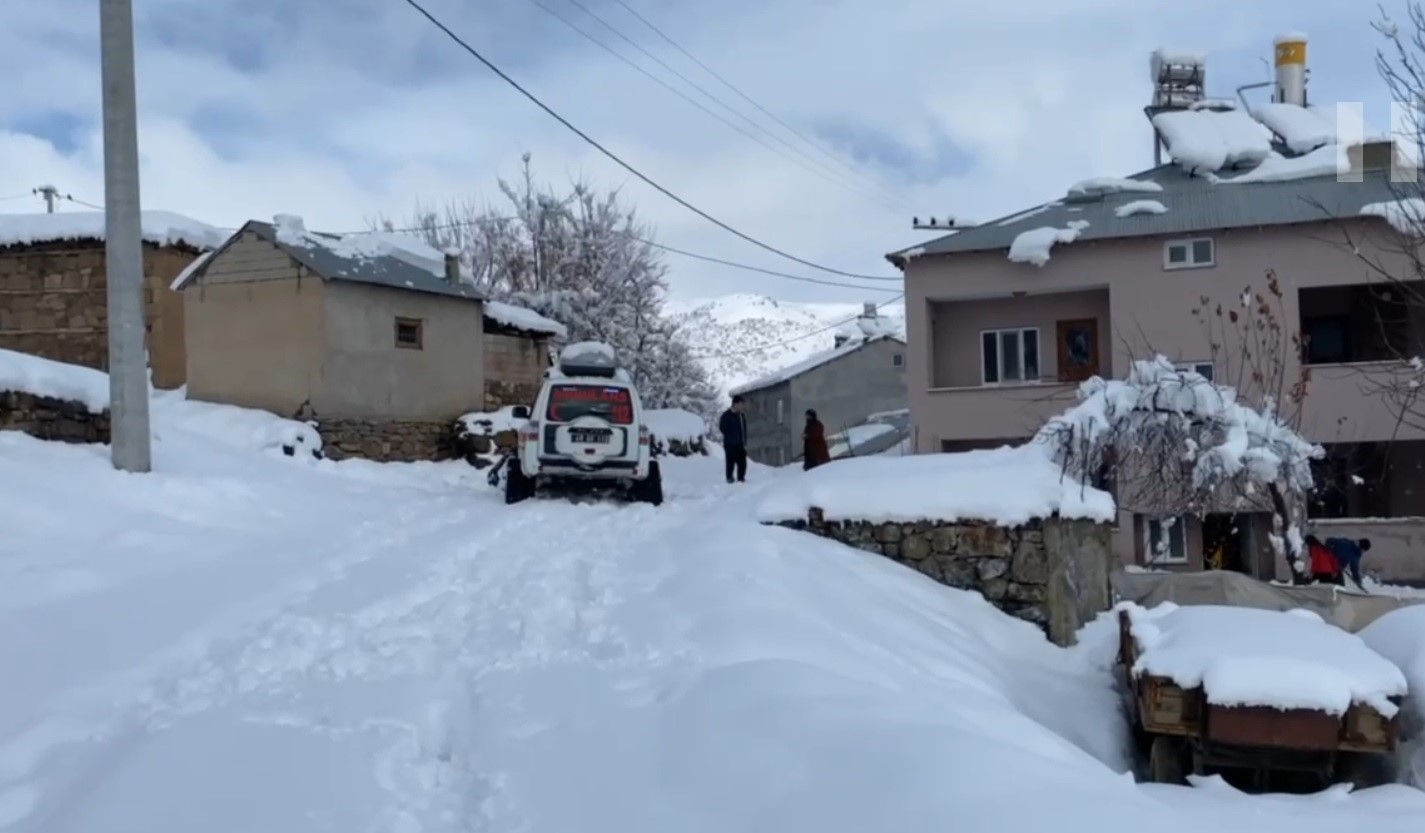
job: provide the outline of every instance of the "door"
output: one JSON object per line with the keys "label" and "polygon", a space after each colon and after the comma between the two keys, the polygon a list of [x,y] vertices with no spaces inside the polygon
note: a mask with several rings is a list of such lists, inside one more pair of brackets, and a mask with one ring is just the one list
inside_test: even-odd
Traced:
{"label": "door", "polygon": [[1058,379],[1062,382],[1082,382],[1100,373],[1099,336],[1097,319],[1062,320],[1057,322],[1057,341]]}

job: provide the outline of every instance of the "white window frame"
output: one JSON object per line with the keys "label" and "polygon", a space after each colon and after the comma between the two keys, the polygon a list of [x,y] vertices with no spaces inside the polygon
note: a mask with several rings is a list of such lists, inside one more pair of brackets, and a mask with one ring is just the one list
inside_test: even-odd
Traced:
{"label": "white window frame", "polygon": [[[1216,266],[1216,249],[1214,237],[1195,237],[1174,239],[1166,241],[1163,246],[1163,270],[1175,270],[1209,268]],[[1205,242],[1211,247],[1211,256],[1205,261],[1197,261],[1193,259],[1195,244]],[[1186,260],[1180,263],[1173,263],[1170,258],[1170,253],[1174,247],[1183,247],[1186,251]]]}
{"label": "white window frame", "polygon": [[[1191,562],[1187,551],[1186,516],[1160,518],[1145,517],[1143,527],[1144,561],[1145,566],[1166,566],[1185,565]],[[1153,547],[1153,532],[1156,524],[1160,531],[1167,523],[1167,548],[1164,554],[1158,556]],[[1178,555],[1173,552],[1175,542],[1177,546]]]}
{"label": "white window frame", "polygon": [[[1175,368],[1180,371],[1188,371],[1195,372],[1207,379],[1209,382],[1216,383],[1215,374],[1215,364],[1211,361],[1185,361],[1175,363]],[[1203,373],[1203,368],[1207,369],[1208,373]]]}
{"label": "white window frame", "polygon": [[776,423],[779,425],[784,424],[785,415],[784,410],[785,401],[780,399],[776,400]]}
{"label": "white window frame", "polygon": [[[1038,383],[1042,377],[1042,339],[1039,327],[1009,327],[985,330],[979,332],[979,343],[981,382],[982,386],[1014,385]],[[1004,353],[1000,346],[1003,342],[1001,337],[1002,333],[1016,333],[1019,337],[1021,372],[1025,353],[1023,346],[1023,334],[1032,331],[1036,337],[1036,350],[1035,357],[1037,374],[1033,377],[1010,380],[1004,380]],[[989,382],[985,374],[984,337],[991,333],[995,334],[997,349],[997,380]]]}

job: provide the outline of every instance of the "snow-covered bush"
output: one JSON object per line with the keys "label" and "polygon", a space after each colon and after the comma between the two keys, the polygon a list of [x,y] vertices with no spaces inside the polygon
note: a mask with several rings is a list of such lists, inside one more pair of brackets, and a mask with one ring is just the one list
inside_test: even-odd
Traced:
{"label": "snow-covered bush", "polygon": [[[1240,299],[1243,312],[1210,306],[1205,298],[1198,312],[1213,333],[1213,359],[1220,359],[1229,349],[1241,364],[1223,369],[1245,380],[1255,396],[1249,399],[1241,389],[1209,380],[1191,368],[1176,366],[1163,356],[1133,362],[1126,379],[1109,381],[1096,377],[1081,384],[1077,404],[1041,428],[1035,440],[1050,444],[1067,475],[1100,487],[1111,487],[1122,507],[1152,507],[1172,516],[1248,508],[1271,512],[1274,520],[1273,547],[1295,564],[1302,565],[1304,502],[1313,485],[1311,462],[1324,454],[1321,447],[1304,439],[1293,425],[1305,392],[1305,377],[1287,386],[1285,344],[1292,343],[1265,297],[1247,290]],[[1268,273],[1268,295],[1280,299],[1280,289],[1273,274]],[[1213,331],[1212,321],[1222,321],[1222,332]]]}

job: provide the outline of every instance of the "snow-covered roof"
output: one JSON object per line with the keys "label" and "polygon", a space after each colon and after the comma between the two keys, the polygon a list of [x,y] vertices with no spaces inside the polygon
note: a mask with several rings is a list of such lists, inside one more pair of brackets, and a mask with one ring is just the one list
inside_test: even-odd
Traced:
{"label": "snow-covered roof", "polygon": [[828,521],[852,520],[886,522],[979,520],[1012,527],[1056,515],[1107,522],[1117,517],[1112,496],[1065,477],[1044,444],[1029,443],[1019,446],[955,453],[917,455],[908,457],[870,456],[846,459],[813,469],[801,476],[779,480],[769,488],[758,510],[759,520],[772,523],[805,519],[813,506],[820,509]]}
{"label": "snow-covered roof", "polygon": [[[0,248],[53,242],[87,240],[102,241],[106,239],[106,214],[100,211],[46,213],[0,214]],[[228,236],[226,232],[191,218],[167,211],[148,210],[141,213],[141,236],[144,241],[159,246],[184,246],[197,250],[213,249],[221,245]]]}
{"label": "snow-covered roof", "polygon": [[1138,655],[1131,670],[1135,677],[1143,674],[1167,678],[1184,688],[1202,687],[1207,701],[1217,705],[1320,710],[1340,717],[1354,704],[1368,705],[1390,719],[1400,710],[1390,698],[1407,694],[1407,680],[1399,667],[1369,648],[1361,638],[1324,621],[1318,614],[1306,610],[1274,611],[1240,607],[1208,605],[1178,606],[1168,601],[1150,609],[1125,602]]}
{"label": "snow-covered roof", "polygon": [[782,383],[855,352],[870,344],[885,340],[889,340],[904,344],[904,340],[895,335],[883,333],[859,340],[853,339],[837,347],[817,354],[733,389],[728,392],[732,395],[741,395]]}
{"label": "snow-covered roof", "polygon": [[564,325],[529,309],[504,302],[487,300],[484,306],[484,317],[503,326],[527,332],[563,337],[567,336],[567,330]]}
{"label": "snow-covered roof", "polygon": [[461,269],[462,282],[452,283],[446,279],[445,254],[412,235],[386,231],[334,234],[309,231],[299,216],[279,213],[272,223],[250,221],[228,238],[221,248],[191,264],[170,285],[179,291],[195,277],[202,274],[227,245],[249,231],[272,243],[324,279],[366,284],[485,302],[483,314],[486,319],[502,326],[536,334],[564,336],[566,331],[562,324],[525,308],[488,299],[472,285],[469,270]]}
{"label": "snow-covered roof", "polygon": [[1011,243],[1008,252],[1008,259],[1015,262],[1027,263],[1041,267],[1050,260],[1050,251],[1055,245],[1073,243],[1090,223],[1084,220],[1073,220],[1068,222],[1064,228],[1049,226],[1041,226],[1025,230],[1017,235]]}

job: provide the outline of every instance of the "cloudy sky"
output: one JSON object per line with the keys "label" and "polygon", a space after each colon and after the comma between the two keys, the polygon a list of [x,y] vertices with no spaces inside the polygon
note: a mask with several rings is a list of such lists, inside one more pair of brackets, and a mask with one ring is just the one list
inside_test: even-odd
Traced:
{"label": "cloudy sky", "polygon": [[[982,221],[1056,196],[1082,177],[1128,173],[1151,165],[1151,134],[1140,108],[1149,100],[1148,54],[1158,46],[1206,53],[1210,94],[1229,97],[1236,86],[1268,78],[1272,36],[1287,29],[1309,33],[1313,101],[1365,101],[1368,121],[1382,123],[1390,113],[1372,58],[1382,39],[1369,26],[1376,4],[1326,0],[995,0],[721,0],[423,0],[430,11],[565,117],[669,189],[734,227],[810,261],[850,272],[896,276],[881,255],[928,238],[910,229],[911,216],[955,214]],[[537,175],[560,186],[577,177],[621,188],[666,244],[781,271],[837,280],[753,247],[673,203],[610,162],[508,87],[400,0],[135,0],[144,206],[181,212],[221,227],[293,212],[317,230],[360,229],[377,213],[405,217],[416,202],[475,197],[497,202],[496,177],[516,174],[521,152],[530,151]],[[103,203],[97,0],[1,0],[0,13],[0,213],[43,210],[28,189],[48,182],[84,201]],[[673,289],[682,298],[754,291],[792,300],[860,301],[888,295],[777,279],[668,255]],[[797,133],[788,131],[643,24],[630,8]],[[719,115],[736,128],[674,94],[615,56],[610,49]],[[631,41],[717,98],[714,102],[640,51]]]}

